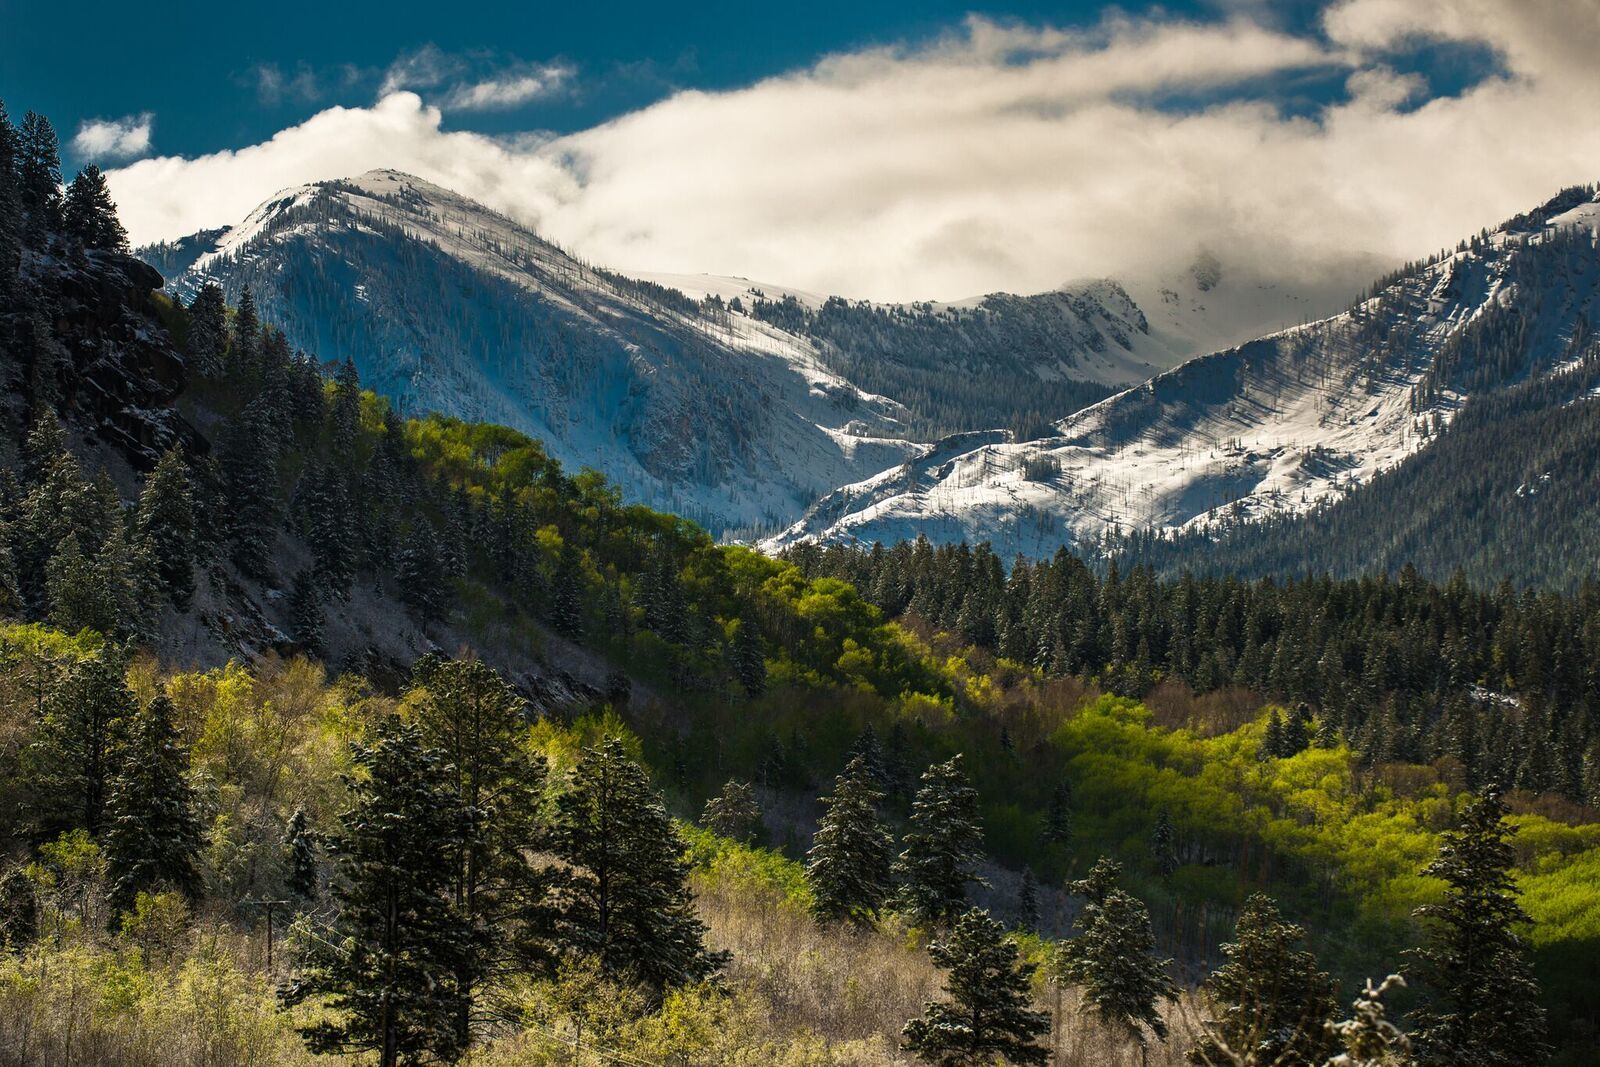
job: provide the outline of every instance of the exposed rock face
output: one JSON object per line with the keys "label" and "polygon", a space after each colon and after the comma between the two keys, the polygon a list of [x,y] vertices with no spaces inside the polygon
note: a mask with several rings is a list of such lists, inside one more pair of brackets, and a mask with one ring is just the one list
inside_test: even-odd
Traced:
{"label": "exposed rock face", "polygon": [[[207,443],[171,406],[186,382],[184,360],[162,322],[153,295],[165,282],[157,270],[130,256],[100,252],[61,257],[27,256],[23,265],[24,298],[10,325],[20,339],[18,371],[33,408],[48,400],[65,419],[124,454],[132,467],[149,470],[164,450],[178,444],[190,452],[205,452]],[[17,412],[30,418],[37,412]]]}

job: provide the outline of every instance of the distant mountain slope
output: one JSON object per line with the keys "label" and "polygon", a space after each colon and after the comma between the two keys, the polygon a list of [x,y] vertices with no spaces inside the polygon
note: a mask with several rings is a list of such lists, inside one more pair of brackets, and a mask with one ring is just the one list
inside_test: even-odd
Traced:
{"label": "distant mountain slope", "polygon": [[1116,282],[1096,281],[1026,298],[1001,294],[955,304],[878,305],[832,299],[738,279],[665,275],[628,276],[591,267],[483,206],[402,173],[377,170],[359,178],[289,189],[260,206],[240,225],[141,250],[186,297],[214,278],[235,301],[246,284],[295,344],[328,360],[353,358],[364,380],[407,407],[505,423],[541,437],[564,463],[601,468],[635,499],[683,513],[721,532],[786,525],[822,494],[902,461],[922,441],[955,431],[1003,426],[1048,428],[1049,422],[1196,353],[1195,344],[1169,325],[1153,332],[1140,308]]}
{"label": "distant mountain slope", "polygon": [[1569,373],[1594,356],[1589,323],[1600,317],[1600,206],[1593,189],[1574,189],[1536,210],[1384,280],[1349,311],[1191,362],[1064,419],[1046,440],[989,440],[965,450],[936,445],[920,457],[835,492],[771,544],[774,548],[803,539],[893,541],[923,533],[937,540],[991,540],[1002,551],[1047,554],[1063,542],[1118,531],[1203,525],[1220,517],[1256,518],[1314,508],[1404,462],[1455,416],[1466,399]]}

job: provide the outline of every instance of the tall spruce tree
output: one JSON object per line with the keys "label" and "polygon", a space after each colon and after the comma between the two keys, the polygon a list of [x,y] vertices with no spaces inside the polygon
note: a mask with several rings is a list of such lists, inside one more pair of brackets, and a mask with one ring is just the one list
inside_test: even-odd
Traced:
{"label": "tall spruce tree", "polygon": [[927,1002],[923,1017],[909,1022],[903,1030],[904,1047],[924,1061],[944,1067],[984,1067],[1000,1060],[1017,1064],[1045,1064],[1051,1053],[1036,1040],[1050,1029],[1049,1014],[1032,1009],[1030,979],[1037,965],[1020,963],[1017,944],[1005,936],[1003,925],[976,907],[961,915],[948,936],[930,942],[929,953],[935,964],[949,971],[944,987],[948,1000]]}
{"label": "tall spruce tree", "polygon": [[1209,1012],[1203,1035],[1189,1054],[1190,1062],[1208,1067],[1222,1067],[1242,1062],[1287,1067],[1318,1067],[1336,1051],[1331,1028],[1335,1006],[1334,983],[1303,946],[1304,932],[1299,926],[1284,921],[1274,901],[1262,894],[1251,895],[1237,921],[1234,940],[1221,946],[1229,961],[1212,973],[1201,987],[1201,997]]}
{"label": "tall spruce tree", "polygon": [[737,622],[732,641],[732,661],[735,675],[747,694],[751,696],[759,696],[765,691],[767,683],[766,659],[762,639],[755,623],[747,618]]}
{"label": "tall spruce tree", "polygon": [[1170,878],[1179,865],[1176,844],[1176,833],[1167,809],[1161,809],[1151,837],[1151,851],[1159,871],[1163,878]]}
{"label": "tall spruce tree", "polygon": [[463,995],[459,1024],[464,1042],[470,1035],[469,1010],[481,983],[546,960],[551,917],[545,905],[550,874],[532,863],[531,857],[547,845],[547,830],[539,816],[547,763],[527,747],[527,704],[493,668],[476,660],[451,661],[426,655],[414,668],[410,703],[423,742],[445,762],[447,782],[463,831],[446,855],[452,904],[470,936],[470,950],[461,957],[457,984]]}
{"label": "tall spruce tree", "polygon": [[1069,844],[1072,838],[1072,795],[1070,783],[1064,780],[1054,786],[1048,805],[1044,837],[1047,842],[1063,845]]}
{"label": "tall spruce tree", "polygon": [[292,584],[287,604],[290,638],[307,653],[313,656],[322,656],[326,650],[326,625],[323,593],[313,571],[307,568],[297,573]]}
{"label": "tall spruce tree", "polygon": [[890,894],[892,837],[879,818],[878,805],[884,799],[865,756],[857,753],[836,780],[834,792],[821,800],[824,810],[806,862],[806,878],[812,893],[814,914],[824,921],[850,920],[859,923],[869,922]]}
{"label": "tall spruce tree", "polygon": [[146,481],[140,495],[135,518],[135,539],[152,558],[164,594],[180,610],[187,608],[193,597],[196,516],[192,488],[188,471],[177,451],[168,449]]}
{"label": "tall spruce tree", "polygon": [[104,844],[112,907],[122,912],[131,908],[140,892],[171,886],[193,901],[200,889],[198,860],[204,837],[194,806],[194,795],[188,779],[189,756],[176,731],[174,706],[165,694],[158,694],[134,720],[122,755],[120,772],[111,783],[107,808],[108,821]]}
{"label": "tall spruce tree", "polygon": [[41,800],[36,819],[40,832],[52,835],[66,828],[80,827],[97,837],[104,827],[107,795],[122,758],[122,750],[137,710],[137,703],[125,680],[122,658],[110,650],[73,661],[43,700],[39,738],[26,754],[32,794]]}
{"label": "tall spruce tree", "polygon": [[1167,971],[1171,962],[1154,956],[1154,937],[1145,905],[1121,889],[1107,890],[1099,903],[1087,903],[1077,921],[1084,933],[1058,946],[1054,977],[1082,988],[1082,1011],[1096,1015],[1104,1025],[1133,1042],[1144,1057],[1147,1053],[1147,1033],[1164,1042],[1168,1029],[1159,1009],[1159,1002],[1176,998],[1177,990]]}
{"label": "tall spruce tree", "polygon": [[284,997],[291,1004],[322,997],[331,1012],[301,1031],[313,1052],[374,1053],[379,1067],[457,1059],[464,1050],[459,1023],[466,995],[458,980],[463,958],[470,958],[470,935],[449,894],[452,869],[448,859],[460,845],[464,830],[442,759],[424,747],[417,730],[391,715],[374,726],[371,742],[355,747],[355,763],[363,773],[348,779],[352,799],[328,845],[337,865],[332,894],[339,910],[333,937],[317,941]]}
{"label": "tall spruce tree", "polygon": [[21,221],[22,202],[19,194],[17,168],[20,145],[18,134],[2,102],[0,102],[0,308],[7,303],[15,285],[23,235]]}
{"label": "tall spruce tree", "polygon": [[223,291],[215,282],[207,282],[194,297],[189,307],[188,333],[185,339],[185,350],[191,371],[200,379],[211,380],[219,378],[224,373],[227,342],[226,307]]}
{"label": "tall spruce tree", "polygon": [[122,253],[128,252],[127,234],[119,219],[104,176],[96,165],[90,164],[81,170],[68,187],[64,198],[63,217],[64,231],[85,248]]}
{"label": "tall spruce tree", "polygon": [[945,763],[933,765],[924,774],[910,813],[911,828],[904,837],[904,848],[894,868],[902,884],[896,903],[916,924],[928,926],[947,925],[967,910],[967,885],[982,882],[976,870],[983,857],[977,793],[971,786],[962,767],[962,758],[959,754]]}
{"label": "tall spruce tree", "polygon": [[558,922],[560,940],[571,949],[596,956],[607,975],[638,981],[657,991],[702,980],[718,971],[725,959],[704,947],[704,927],[695,914],[683,844],[643,768],[630,758],[620,741],[610,737],[597,746],[585,749],[557,801],[552,851],[572,871]]}
{"label": "tall spruce tree", "polygon": [[61,229],[61,177],[58,141],[52,124],[43,116],[29,110],[25,116],[19,132],[17,147],[17,186],[22,209],[26,218],[26,235],[30,245],[41,248],[50,236]]}
{"label": "tall spruce tree", "polygon": [[309,903],[315,901],[319,897],[318,852],[316,840],[304,808],[296,808],[286,825],[283,844],[287,869],[286,885],[290,893],[300,900]]}
{"label": "tall spruce tree", "polygon": [[1446,882],[1445,900],[1418,908],[1417,915],[1427,924],[1428,940],[1416,953],[1415,977],[1424,994],[1424,1006],[1414,1014],[1414,1041],[1418,1063],[1430,1067],[1469,1063],[1486,1067],[1529,1067],[1548,1061],[1545,1014],[1531,965],[1529,945],[1516,930],[1530,921],[1520,906],[1511,873],[1514,857],[1505,816],[1508,810],[1496,786],[1489,787],[1469,802],[1456,828],[1444,834],[1438,856],[1422,873]]}
{"label": "tall spruce tree", "polygon": [[227,372],[236,387],[254,388],[259,385],[257,377],[261,344],[261,325],[253,293],[248,285],[242,289],[236,308],[227,355]]}
{"label": "tall spruce tree", "polygon": [[1019,926],[1025,930],[1036,931],[1040,926],[1040,911],[1037,879],[1030,865],[1025,866],[1021,875],[1019,884],[1017,914]]}

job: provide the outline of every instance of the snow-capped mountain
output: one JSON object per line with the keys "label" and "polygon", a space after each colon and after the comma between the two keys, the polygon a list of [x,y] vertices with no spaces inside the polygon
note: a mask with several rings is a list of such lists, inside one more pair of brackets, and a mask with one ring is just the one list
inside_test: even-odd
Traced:
{"label": "snow-capped mountain", "polygon": [[1041,425],[1195,354],[1198,343],[1162,319],[1157,330],[1120,284],[1098,280],[1027,298],[1001,294],[951,304],[871,305],[732,278],[622,274],[583,263],[514,222],[454,193],[396,171],[374,171],[359,177],[285,190],[236,225],[141,251],[186,298],[208,280],[221,282],[231,301],[250,285],[266,319],[284,328],[292,343],[330,361],[352,358],[364,382],[412,411],[428,410],[504,423],[538,436],[565,464],[600,468],[633,498],[695,518],[718,532],[791,523],[822,494],[896,464],[942,433],[1016,423],[1025,414]]}
{"label": "snow-capped mountain", "polygon": [[1002,433],[952,438],[822,499],[767,547],[815,539],[891,542],[924,533],[933,540],[991,540],[998,551],[1042,555],[1064,543],[1117,530],[1193,527],[1225,515],[1231,519],[1309,509],[1415,454],[1471,398],[1531,379],[1562,374],[1600,354],[1589,324],[1600,317],[1600,195],[1591,188],[1569,190],[1548,204],[1378,283],[1369,296],[1337,315],[1188,362],[1059,421],[1045,438],[1027,442]]}

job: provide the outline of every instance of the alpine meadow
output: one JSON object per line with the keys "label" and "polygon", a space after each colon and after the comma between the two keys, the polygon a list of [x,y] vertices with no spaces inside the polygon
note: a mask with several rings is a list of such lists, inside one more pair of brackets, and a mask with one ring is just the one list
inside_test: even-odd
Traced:
{"label": "alpine meadow", "polygon": [[1579,1067],[1600,1061],[1600,190],[1600,0],[1356,0],[816,8],[396,6],[378,18],[298,3],[255,11],[184,0],[158,33],[144,11],[5,10],[0,103],[0,1067]]}

